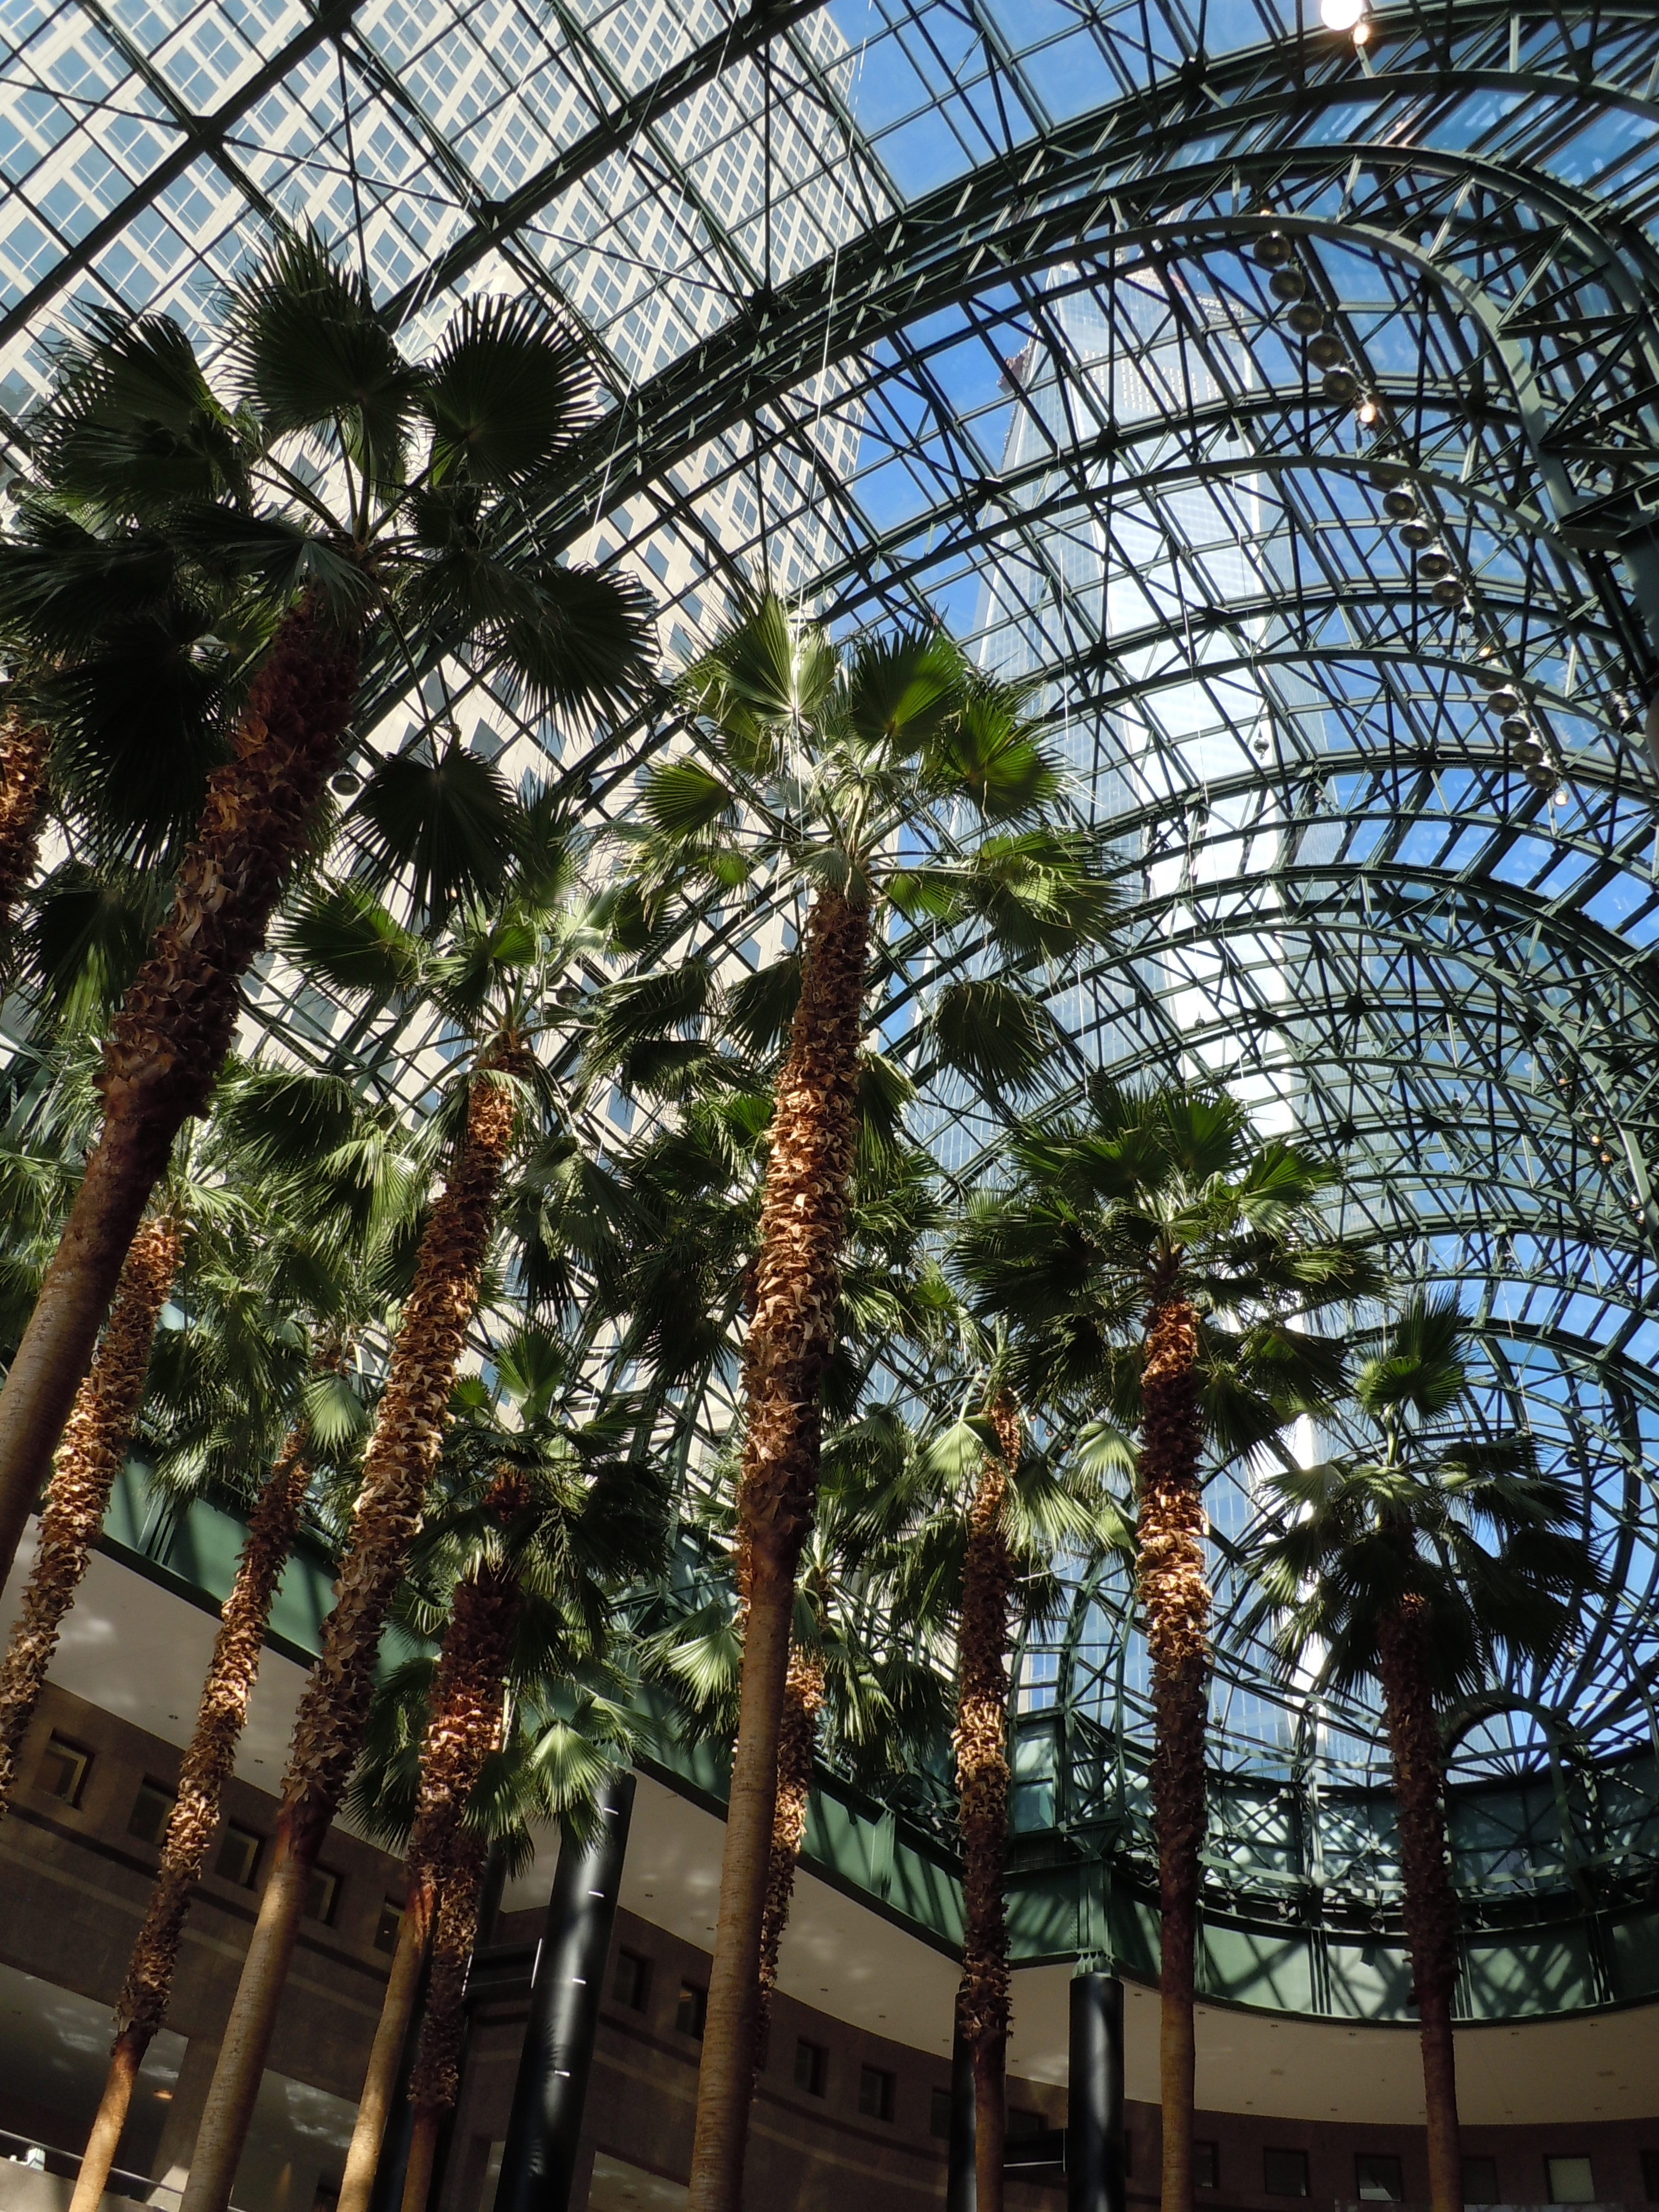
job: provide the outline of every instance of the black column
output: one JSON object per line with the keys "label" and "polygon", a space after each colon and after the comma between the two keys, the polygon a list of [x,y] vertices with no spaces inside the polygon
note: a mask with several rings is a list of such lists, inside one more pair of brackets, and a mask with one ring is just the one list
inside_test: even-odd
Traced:
{"label": "black column", "polygon": [[972,2052],[958,2023],[956,2027],[952,2054],[946,2212],[977,2212],[976,2166],[976,2115]]}
{"label": "black column", "polygon": [[562,1845],[532,1981],[530,2010],[502,2158],[494,2212],[568,2212],[583,2112],[635,1784],[631,1772],[615,1775],[602,1794],[596,1833],[580,1845],[567,1832]]}
{"label": "black column", "polygon": [[1068,2212],[1126,2212],[1123,2119],[1123,1988],[1117,1978],[1102,1972],[1079,1972],[1071,1979],[1068,2111],[1066,2146]]}

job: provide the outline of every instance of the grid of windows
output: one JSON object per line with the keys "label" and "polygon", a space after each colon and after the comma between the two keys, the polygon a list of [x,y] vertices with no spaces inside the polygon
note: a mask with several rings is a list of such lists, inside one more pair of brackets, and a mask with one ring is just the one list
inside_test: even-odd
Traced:
{"label": "grid of windows", "polygon": [[[1049,979],[1071,1080],[1090,1066],[1226,1077],[1272,1127],[1302,1131],[1346,1164],[1346,1225],[1374,1232],[1403,1277],[1455,1286],[1482,1320],[1481,1420],[1530,1432],[1604,1554],[1641,1562],[1613,1579],[1583,1665],[1512,1668],[1501,1706],[1458,1742],[1455,1779],[1548,1771],[1558,1741],[1634,1762],[1659,1602],[1659,1547],[1627,1551],[1633,1491],[1650,1526],[1659,1429],[1650,1162],[1659,1155],[1652,764],[1638,723],[1656,666],[1644,581],[1617,565],[1650,441],[1659,319],[1639,255],[1659,161],[1644,107],[1657,50],[1641,14],[1448,14],[1434,72],[1479,75],[1485,104],[1445,118],[1424,170],[1358,54],[1266,7],[1212,10],[1200,103],[1181,76],[1192,26],[1180,8],[1006,10],[995,42],[955,40],[953,0],[874,0],[809,11],[759,45],[737,0],[528,14],[504,0],[419,0],[319,33],[300,0],[189,0],[126,25],[27,0],[0,32],[0,441],[15,470],[57,340],[93,307],[163,308],[206,342],[212,298],[281,212],[341,240],[419,351],[464,291],[528,288],[576,310],[617,432],[548,523],[566,551],[627,563],[657,591],[665,656],[684,656],[763,574],[851,626],[938,613],[988,665],[1030,678],[1088,818],[1107,832],[1125,902],[1121,942],[1087,973]],[[602,820],[629,807],[635,749],[670,738],[665,726],[588,734],[521,715],[482,662],[454,659],[365,718],[363,760],[451,720],[508,774],[553,772]],[[1124,1578],[1107,1571],[1023,1658],[1018,1698],[1144,1735],[1146,1680]],[[1242,1622],[1248,1593],[1219,1575],[1212,1754],[1223,1776],[1285,1775],[1305,1717]],[[1567,1887],[1576,1844],[1544,1820],[1460,1844],[1459,1881],[1489,1897]],[[273,957],[252,988],[246,1039],[318,1061],[344,1029],[342,1009]],[[972,1181],[996,1152],[997,1111],[930,1080],[915,1120],[945,1164]],[[1239,1884],[1271,1880],[1299,1824],[1216,1792],[1218,1867]],[[1325,1823],[1322,1893],[1366,1911],[1394,1878],[1376,1821]],[[1316,1735],[1333,1804],[1381,1784],[1374,1712],[1361,1698],[1328,1705]],[[435,1026],[412,1021],[387,1047],[388,1085],[413,1109],[442,1054]],[[1229,112],[1279,83],[1297,115],[1291,170]],[[1218,1534],[1242,1537],[1258,1508],[1248,1476],[1226,1471],[1207,1500]],[[705,943],[775,942],[793,915],[700,923]],[[1078,1816],[1146,1840],[1145,1806],[1086,1801]],[[1256,249],[1284,225],[1300,325]]]}

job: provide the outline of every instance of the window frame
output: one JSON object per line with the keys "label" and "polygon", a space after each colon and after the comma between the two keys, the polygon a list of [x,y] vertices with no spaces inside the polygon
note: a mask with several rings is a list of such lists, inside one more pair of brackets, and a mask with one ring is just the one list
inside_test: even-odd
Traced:
{"label": "window frame", "polygon": [[[873,2118],[889,2124],[893,2122],[896,2101],[896,2075],[890,2070],[868,2062],[860,2062],[857,2108],[861,2117]],[[875,2103],[866,2103],[866,2094],[872,2083],[875,2084]]]}
{"label": "window frame", "polygon": [[[1398,2154],[1383,2152],[1363,2152],[1356,2150],[1354,2154],[1355,2192],[1357,2201],[1363,2203],[1400,2203],[1405,2202],[1403,2161]],[[1367,2191],[1362,2182],[1361,2166],[1368,2164],[1385,2165],[1392,2167],[1395,2179],[1398,2185],[1398,2194],[1380,2197]]]}
{"label": "window frame", "polygon": [[[307,1878],[307,1887],[301,1905],[301,1918],[314,1925],[333,1928],[343,1884],[343,1878],[336,1871],[319,1864],[313,1867]],[[313,1888],[319,1882],[328,1885],[324,1896],[325,1909],[320,1914],[311,1911],[311,1899]]]}
{"label": "window frame", "polygon": [[[1310,2194],[1310,2175],[1308,2153],[1305,2148],[1283,2145],[1264,2145],[1262,2150],[1262,2194],[1307,2200]],[[1295,2189],[1275,2186],[1268,2179],[1268,2161],[1274,2158],[1297,2160],[1302,2185]]]}
{"label": "window frame", "polygon": [[[94,1752],[53,1730],[49,1732],[46,1741],[36,1760],[33,1774],[33,1785],[44,1794],[72,1809],[80,1809],[87,1782],[94,1765]],[[71,1778],[68,1789],[58,1790],[43,1778],[43,1771],[50,1760],[66,1758]]]}
{"label": "window frame", "polygon": [[[647,1955],[624,1946],[618,1948],[611,1980],[610,1995],[611,2002],[635,2014],[643,2014],[648,2008],[652,1966],[652,1961]],[[629,1970],[631,1994],[624,1995],[619,1985],[625,1968]]]}
{"label": "window frame", "polygon": [[827,2096],[829,2066],[828,2048],[805,2036],[798,2036],[792,2078],[795,2089],[820,2100]]}
{"label": "window frame", "polygon": [[700,2043],[703,2040],[706,2030],[708,1989],[682,1978],[677,2004],[675,2021],[676,2031]]}
{"label": "window frame", "polygon": [[[1587,2152],[1546,2154],[1543,2160],[1547,2194],[1546,2202],[1551,2205],[1597,2203],[1593,2160]],[[1585,2196],[1558,2196],[1555,2167],[1567,2165],[1578,2165],[1583,2167],[1590,2185]]]}
{"label": "window frame", "polygon": [[[172,1813],[178,1802],[176,1791],[147,1776],[141,1781],[130,1810],[125,1832],[127,1836],[158,1850],[162,1848]],[[134,1825],[140,1808],[147,1799],[155,1801],[163,1807],[154,1833],[149,1833]]]}
{"label": "window frame", "polygon": [[[261,1858],[268,1839],[239,1821],[226,1820],[213,1863],[216,1876],[240,1889],[252,1891],[257,1885]],[[239,1838],[254,1846],[245,1875],[240,1875],[227,1871],[223,1863],[234,1838]]]}

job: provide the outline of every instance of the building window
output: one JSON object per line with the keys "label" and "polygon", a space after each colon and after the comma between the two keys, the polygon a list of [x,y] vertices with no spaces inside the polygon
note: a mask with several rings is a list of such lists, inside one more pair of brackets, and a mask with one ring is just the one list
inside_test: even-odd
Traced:
{"label": "building window", "polygon": [[1401,2160],[1394,2154],[1356,2154],[1355,2163],[1357,2195],[1360,2200],[1395,2203],[1404,2201]]}
{"label": "building window", "polygon": [[613,1978],[611,1996],[616,2002],[637,2012],[643,2012],[647,2008],[650,1974],[650,1961],[642,1955],[623,1949],[618,1952]]}
{"label": "building window", "polygon": [[[1218,2144],[1214,2141],[1194,2141],[1193,2146],[1193,2166],[1194,2183],[1198,2188],[1217,2189],[1219,2185]],[[1125,2175],[1130,2172],[1128,2148],[1129,2137],[1126,2134]]]}
{"label": "building window", "polygon": [[1008,2107],[1006,2119],[1006,2136],[1008,2140],[1017,2141],[1043,2132],[1045,2124],[1042,2112],[1029,2108]]}
{"label": "building window", "polygon": [[129,1834],[152,1845],[161,1846],[176,1798],[163,1785],[147,1780],[140,1786],[127,1823]]}
{"label": "building window", "polygon": [[404,1914],[403,1904],[396,1899],[386,1899],[382,1905],[373,1936],[373,1947],[380,1952],[390,1954],[395,1952],[399,1938]]}
{"label": "building window", "polygon": [[1467,2154],[1462,2160],[1463,2197],[1466,2206],[1491,2206],[1500,2203],[1495,2158]]}
{"label": "building window", "polygon": [[1644,2150],[1640,2154],[1644,2191],[1647,2200],[1650,2203],[1659,2203],[1659,2150]]}
{"label": "building window", "polygon": [[325,1925],[332,1925],[339,1889],[339,1875],[319,1866],[313,1869],[308,1879],[303,1908],[304,1917]]}
{"label": "building window", "polygon": [[895,2077],[892,2073],[867,2064],[860,2067],[858,2107],[861,2115],[890,2122],[894,2114]]}
{"label": "building window", "polygon": [[222,1878],[245,1888],[252,1887],[264,1838],[251,1832],[232,1825],[227,1827],[216,1864],[216,1872]]}
{"label": "building window", "polygon": [[678,2032],[701,2040],[704,2033],[707,2009],[707,1991],[690,1983],[683,1983],[680,1988],[676,2014],[676,2027]]}
{"label": "building window", "polygon": [[1310,2194],[1307,2155],[1304,2150],[1267,2148],[1263,2152],[1263,2190],[1267,2194],[1305,2197]]}
{"label": "building window", "polygon": [[37,1770],[36,1786],[72,1807],[78,1805],[91,1761],[89,1753],[53,1734],[49,1738]]}
{"label": "building window", "polygon": [[1588,2203],[1596,2201],[1590,2160],[1587,2156],[1570,2155],[1547,2157],[1546,2166],[1549,2201],[1553,2203]]}
{"label": "building window", "polygon": [[805,2039],[797,2041],[793,2076],[795,2087],[816,2097],[823,2097],[826,2092],[828,2050]]}
{"label": "building window", "polygon": [[931,2093],[929,2125],[930,2134],[936,2138],[949,2141],[951,2126],[952,2092],[948,2087],[934,2087]]}

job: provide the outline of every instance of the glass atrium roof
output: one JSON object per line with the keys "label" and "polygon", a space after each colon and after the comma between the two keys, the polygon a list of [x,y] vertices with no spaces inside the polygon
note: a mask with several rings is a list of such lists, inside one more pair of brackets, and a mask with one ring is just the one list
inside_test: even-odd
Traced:
{"label": "glass atrium roof", "polygon": [[[659,595],[664,663],[673,664],[762,574],[849,628],[935,611],[987,665],[1033,678],[1077,775],[1079,804],[1111,830],[1128,921],[1110,958],[1054,988],[1075,1064],[1212,1072],[1345,1161],[1348,1225],[1375,1227],[1405,1278],[1455,1285],[1481,1325],[1487,1414],[1526,1424],[1581,1491],[1613,1594],[1548,1681],[1518,1679],[1466,1718],[1462,1775],[1552,1777],[1559,1820],[1497,1842],[1469,1882],[1546,1888],[1588,1866],[1642,1885],[1656,1869],[1659,1196],[1659,847],[1643,706],[1659,679],[1659,24],[1644,0],[1571,10],[1504,0],[1407,0],[1374,11],[1367,43],[1324,27],[1313,0],[11,0],[0,23],[0,435],[16,465],[57,338],[94,304],[165,308],[204,334],[213,294],[278,222],[312,222],[360,262],[418,345],[469,292],[539,290],[586,331],[606,405],[561,495],[558,527],[574,553],[636,566]],[[1218,1555],[1218,1763],[1227,1775],[1358,1786],[1381,1775],[1364,1717],[1298,1706],[1226,1624],[1241,1599],[1229,1564],[1255,1511],[1248,1475],[1223,1471],[1210,1492]],[[599,814],[623,811],[657,724],[606,733],[598,750],[515,718],[482,667],[458,659],[406,696],[389,678],[362,725],[366,752],[440,722],[506,761],[581,779]],[[1109,1583],[1023,1665],[1022,1709],[1144,1741],[1142,1661]],[[922,1092],[944,1164],[969,1178],[996,1147],[996,1117],[934,1087]],[[258,1017],[323,1048],[336,1010],[267,979]],[[1215,1880],[1279,1863],[1243,1811],[1218,1821]],[[1366,1904],[1370,1839],[1319,1878]],[[1624,1781],[1579,1820],[1575,1779],[1612,1761]],[[1106,1819],[1107,1778],[1076,1819]]]}

